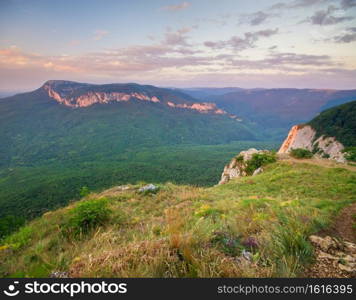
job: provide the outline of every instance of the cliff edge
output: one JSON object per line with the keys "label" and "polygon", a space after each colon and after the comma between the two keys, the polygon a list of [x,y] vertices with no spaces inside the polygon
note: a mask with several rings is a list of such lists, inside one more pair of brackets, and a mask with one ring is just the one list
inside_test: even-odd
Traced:
{"label": "cliff edge", "polygon": [[292,149],[296,149],[300,148],[309,150],[316,156],[323,158],[331,159],[341,163],[345,163],[346,161],[345,156],[343,152],[345,146],[338,141],[337,141],[335,137],[327,137],[323,135],[317,138],[317,132],[311,126],[307,125],[296,125],[291,128],[287,137],[284,141],[277,154],[282,154],[289,153]]}

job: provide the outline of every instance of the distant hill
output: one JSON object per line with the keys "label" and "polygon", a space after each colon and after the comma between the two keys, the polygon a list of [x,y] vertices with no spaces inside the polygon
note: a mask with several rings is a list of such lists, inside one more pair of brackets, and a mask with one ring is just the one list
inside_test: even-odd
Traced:
{"label": "distant hill", "polygon": [[111,152],[121,151],[135,147],[183,144],[219,144],[239,140],[253,140],[257,137],[249,128],[247,123],[235,120],[236,116],[230,115],[219,109],[213,104],[205,103],[195,103],[193,98],[180,92],[134,84],[93,85],[61,81],[50,81],[36,91],[22,94],[3,99],[0,103],[0,138],[2,142],[0,146],[1,159],[0,166],[26,165],[66,156],[87,157],[94,153],[101,156]]}
{"label": "distant hill", "polygon": [[223,88],[219,90],[223,93],[220,94],[215,90],[209,95],[210,88],[206,88],[205,95],[200,88],[198,93],[189,89],[183,91],[198,98],[202,101],[215,102],[218,106],[232,114],[237,114],[242,118],[255,123],[265,138],[275,138],[279,139],[283,138],[292,125],[307,122],[314,117],[320,112],[328,108],[348,102],[356,99],[356,90],[336,90],[314,89],[238,89],[225,93]]}
{"label": "distant hill", "polygon": [[183,89],[183,92],[195,98],[200,99],[204,99],[205,97],[214,96],[218,96],[237,91],[245,90],[244,89],[236,87],[226,87],[224,88],[189,88]]}

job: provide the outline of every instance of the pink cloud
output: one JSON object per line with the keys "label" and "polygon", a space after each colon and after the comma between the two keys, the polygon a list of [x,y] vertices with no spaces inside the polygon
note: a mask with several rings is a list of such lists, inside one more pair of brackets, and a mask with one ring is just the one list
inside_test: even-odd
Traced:
{"label": "pink cloud", "polygon": [[187,2],[182,2],[182,3],[175,5],[171,5],[162,7],[161,10],[172,11],[178,11],[186,9],[190,6],[191,6],[191,3]]}

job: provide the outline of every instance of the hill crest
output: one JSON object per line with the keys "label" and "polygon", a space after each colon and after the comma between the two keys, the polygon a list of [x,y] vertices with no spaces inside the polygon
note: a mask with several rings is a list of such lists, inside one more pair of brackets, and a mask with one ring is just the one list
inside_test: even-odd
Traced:
{"label": "hill crest", "polygon": [[[147,85],[141,85],[133,83],[121,84],[108,84],[100,85],[83,83],[61,80],[48,80],[42,87],[50,97],[59,103],[72,108],[81,108],[91,106],[95,104],[106,104],[112,102],[126,102],[134,100],[166,105],[171,108],[189,109],[201,113],[209,113],[223,115],[227,115],[227,112],[221,109],[214,103],[196,101],[191,97],[183,93]],[[240,121],[235,115],[229,115],[229,117]]]}

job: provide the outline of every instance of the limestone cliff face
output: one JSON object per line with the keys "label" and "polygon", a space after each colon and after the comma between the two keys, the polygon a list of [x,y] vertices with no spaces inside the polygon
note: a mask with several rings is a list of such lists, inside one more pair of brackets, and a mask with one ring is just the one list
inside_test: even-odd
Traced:
{"label": "limestone cliff face", "polygon": [[79,95],[73,95],[69,93],[61,93],[56,91],[51,85],[47,84],[43,87],[48,93],[49,96],[54,99],[58,102],[67,106],[72,107],[87,107],[97,103],[104,104],[111,102],[115,102],[128,101],[131,99],[135,99],[143,101],[147,101],[156,103],[161,101],[155,96],[150,97],[144,93],[130,92],[132,93],[114,92],[94,92],[90,91]]}
{"label": "limestone cliff face", "polygon": [[287,137],[280,148],[278,152],[280,154],[289,153],[293,149],[301,148],[306,149],[313,152],[317,156],[334,160],[343,163],[346,161],[343,152],[344,146],[338,141],[333,137],[329,137],[321,136],[318,138],[316,138],[316,132],[311,126],[307,125],[294,125],[291,129]]}
{"label": "limestone cliff face", "polygon": [[204,102],[198,103],[191,102],[180,99],[179,103],[175,103],[174,100],[169,100],[169,94],[157,96],[137,85],[132,84],[129,86],[120,85],[113,91],[111,86],[109,85],[107,90],[103,90],[100,86],[57,80],[47,81],[43,86],[43,89],[49,94],[47,95],[59,103],[66,106],[74,108],[87,107],[96,104],[106,104],[112,102],[126,102],[132,100],[136,100],[162,104],[174,108],[187,109],[196,111],[200,113],[209,113],[221,115],[227,115],[231,118],[237,121],[242,121],[237,116],[228,114],[227,112],[219,108],[213,103]]}

